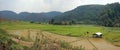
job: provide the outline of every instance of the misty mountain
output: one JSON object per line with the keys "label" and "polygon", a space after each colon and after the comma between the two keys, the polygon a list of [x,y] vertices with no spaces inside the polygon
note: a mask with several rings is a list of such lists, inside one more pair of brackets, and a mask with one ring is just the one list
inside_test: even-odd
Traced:
{"label": "misty mountain", "polygon": [[0,17],[3,18],[14,20],[18,20],[29,21],[42,22],[47,22],[52,18],[55,16],[62,14],[61,12],[56,12],[56,11],[45,13],[32,13],[26,12],[22,12],[18,14],[14,12],[10,11],[0,11]]}
{"label": "misty mountain", "polygon": [[55,12],[42,13],[34,13],[22,12],[19,14],[17,14],[21,17],[19,19],[21,20],[30,21],[43,22],[47,22],[55,16],[62,14],[60,13],[62,12],[57,12],[53,11]]}
{"label": "misty mountain", "polygon": [[9,11],[0,11],[0,18],[4,18],[9,19],[16,20],[18,16],[15,12]]}

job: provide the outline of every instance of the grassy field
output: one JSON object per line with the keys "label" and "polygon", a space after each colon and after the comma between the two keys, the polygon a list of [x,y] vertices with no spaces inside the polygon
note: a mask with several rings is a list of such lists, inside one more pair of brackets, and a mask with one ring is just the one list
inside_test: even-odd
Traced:
{"label": "grassy field", "polygon": [[119,41],[120,43],[120,28],[118,27],[107,27],[92,25],[56,25],[42,24],[33,24],[25,22],[20,23],[18,22],[14,23],[4,23],[0,24],[0,28],[8,30],[15,30],[30,29],[34,29],[46,31],[51,32],[57,34],[71,36],[79,37],[80,36],[85,36],[86,31],[87,32],[90,32],[89,36],[92,36],[92,34],[98,32],[102,32],[103,33],[103,37],[111,41],[116,41],[114,42]]}

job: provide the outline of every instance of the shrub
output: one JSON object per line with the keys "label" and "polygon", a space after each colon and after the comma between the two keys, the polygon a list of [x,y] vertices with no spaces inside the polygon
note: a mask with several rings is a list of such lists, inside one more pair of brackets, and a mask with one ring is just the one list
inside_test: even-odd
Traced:
{"label": "shrub", "polygon": [[19,45],[16,45],[14,44],[10,46],[9,50],[23,50],[24,49],[23,46]]}

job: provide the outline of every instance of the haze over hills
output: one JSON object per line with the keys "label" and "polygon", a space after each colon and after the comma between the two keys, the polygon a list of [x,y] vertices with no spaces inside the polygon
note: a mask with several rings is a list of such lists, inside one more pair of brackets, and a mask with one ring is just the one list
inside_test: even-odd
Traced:
{"label": "haze over hills", "polygon": [[15,12],[9,11],[0,11],[0,17],[5,19],[6,18],[7,19],[16,20],[18,16]]}
{"label": "haze over hills", "polygon": [[54,12],[41,13],[32,13],[26,12],[22,12],[18,14],[14,12],[10,11],[0,11],[0,18],[4,18],[12,20],[19,20],[28,21],[41,22],[47,22],[48,21],[55,16],[62,14],[60,13],[62,12],[52,11]]}

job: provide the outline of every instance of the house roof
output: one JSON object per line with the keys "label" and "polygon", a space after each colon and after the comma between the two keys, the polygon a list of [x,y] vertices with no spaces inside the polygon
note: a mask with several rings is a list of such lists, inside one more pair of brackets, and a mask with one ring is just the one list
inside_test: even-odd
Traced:
{"label": "house roof", "polygon": [[98,32],[94,34],[100,35],[103,33],[100,32]]}

